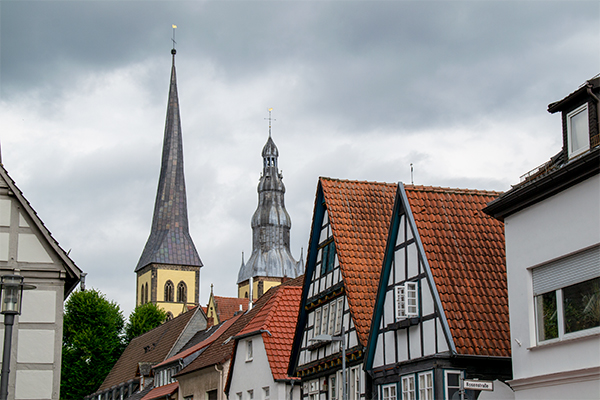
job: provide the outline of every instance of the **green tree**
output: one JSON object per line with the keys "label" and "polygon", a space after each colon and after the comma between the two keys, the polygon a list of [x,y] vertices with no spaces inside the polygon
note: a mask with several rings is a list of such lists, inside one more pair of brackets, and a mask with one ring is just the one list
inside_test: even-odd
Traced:
{"label": "green tree", "polygon": [[166,312],[153,303],[145,303],[147,304],[140,305],[135,308],[130,315],[125,331],[126,335],[126,343],[129,343],[134,338],[153,329],[161,324],[166,320],[167,316]]}
{"label": "green tree", "polygon": [[124,349],[123,333],[124,323],[124,318],[117,303],[107,300],[104,294],[94,289],[72,293],[65,305],[63,332],[61,394],[61,399],[80,399],[96,391],[110,371]]}

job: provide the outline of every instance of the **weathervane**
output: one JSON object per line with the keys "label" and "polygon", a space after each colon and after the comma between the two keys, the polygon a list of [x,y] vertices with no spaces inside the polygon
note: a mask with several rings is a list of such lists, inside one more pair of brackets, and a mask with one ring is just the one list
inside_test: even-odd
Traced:
{"label": "weathervane", "polygon": [[271,131],[272,121],[276,121],[276,119],[272,119],[271,117],[271,113],[273,109],[274,108],[270,108],[268,109],[269,115],[269,117],[264,119],[269,121],[269,137],[271,137]]}
{"label": "weathervane", "polygon": [[174,51],[176,46],[175,35],[175,29],[178,27],[174,24],[172,24],[173,33],[172,38],[173,45],[173,49]]}

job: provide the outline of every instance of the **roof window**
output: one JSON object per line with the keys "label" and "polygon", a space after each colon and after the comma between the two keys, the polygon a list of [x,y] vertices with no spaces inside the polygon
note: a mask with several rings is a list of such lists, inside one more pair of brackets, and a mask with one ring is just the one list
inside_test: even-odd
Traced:
{"label": "roof window", "polygon": [[576,156],[588,150],[590,146],[588,107],[586,103],[584,105],[567,114],[567,126],[568,154],[569,158]]}

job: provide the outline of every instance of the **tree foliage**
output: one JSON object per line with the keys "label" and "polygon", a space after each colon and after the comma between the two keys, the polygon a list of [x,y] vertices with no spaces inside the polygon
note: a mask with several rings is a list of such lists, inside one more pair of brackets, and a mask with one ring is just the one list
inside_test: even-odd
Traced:
{"label": "tree foliage", "polygon": [[107,300],[104,294],[96,290],[75,291],[65,303],[63,334],[61,387],[61,399],[80,399],[95,392],[101,384],[121,354],[124,348],[123,334],[124,318],[118,304]]}
{"label": "tree foliage", "polygon": [[129,343],[134,338],[153,329],[161,324],[166,320],[167,316],[166,312],[153,303],[145,303],[147,304],[140,305],[135,308],[130,315],[125,331],[126,331],[126,342]]}

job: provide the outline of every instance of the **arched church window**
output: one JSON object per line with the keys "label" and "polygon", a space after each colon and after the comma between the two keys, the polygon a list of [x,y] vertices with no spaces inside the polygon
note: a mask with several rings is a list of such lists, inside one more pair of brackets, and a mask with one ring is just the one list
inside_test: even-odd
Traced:
{"label": "arched church window", "polygon": [[164,294],[164,301],[169,302],[173,302],[174,298],[174,287],[173,283],[169,280],[165,283]]}
{"label": "arched church window", "polygon": [[145,291],[145,287],[144,286],[146,285],[142,285],[141,289],[140,298],[140,304],[144,304],[145,303],[145,299],[144,295]]}
{"label": "arched church window", "polygon": [[173,315],[169,310],[167,313],[166,321],[169,321],[173,319]]}
{"label": "arched church window", "polygon": [[151,301],[149,300],[148,289],[148,283],[146,283],[145,286],[145,298],[146,302],[147,302]]}
{"label": "arched church window", "polygon": [[186,284],[182,281],[178,283],[177,290],[177,302],[187,302],[187,291]]}

